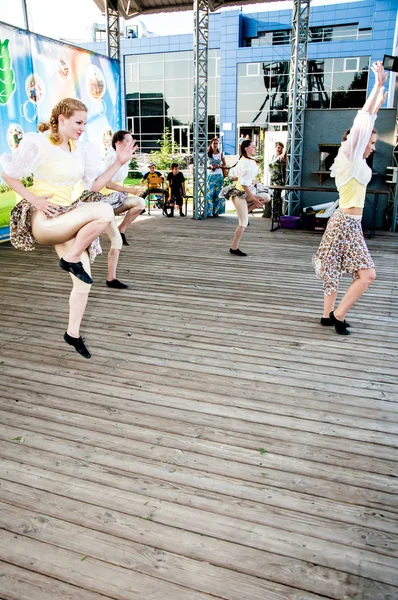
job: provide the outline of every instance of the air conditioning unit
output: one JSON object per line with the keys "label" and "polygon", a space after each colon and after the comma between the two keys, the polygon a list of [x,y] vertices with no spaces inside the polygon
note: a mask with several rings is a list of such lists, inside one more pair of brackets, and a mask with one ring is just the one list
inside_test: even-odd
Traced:
{"label": "air conditioning unit", "polygon": [[395,184],[397,183],[398,175],[398,167],[395,167],[391,166],[386,168],[386,183],[390,183]]}

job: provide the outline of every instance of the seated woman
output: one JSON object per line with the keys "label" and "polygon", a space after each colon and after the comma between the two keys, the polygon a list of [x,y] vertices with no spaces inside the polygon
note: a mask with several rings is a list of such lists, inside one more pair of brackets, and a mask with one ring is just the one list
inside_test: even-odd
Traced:
{"label": "seated woman", "polygon": [[[145,202],[143,198],[138,196],[136,187],[125,187],[123,184],[128,175],[129,167],[129,163],[125,163],[112,178],[112,179],[101,192],[106,196],[116,215],[127,212],[119,228],[123,243],[126,247],[129,245],[126,238],[126,231],[128,227],[141,213],[145,208]],[[112,138],[112,146],[106,155],[104,161],[104,168],[105,170],[116,161],[116,149],[126,147],[135,142],[129,132],[121,130],[115,133]]]}
{"label": "seated woman", "polygon": [[[32,251],[35,243],[54,246],[60,258],[59,266],[72,275],[73,286],[69,301],[69,322],[64,337],[65,342],[73,346],[85,359],[91,356],[80,335],[80,327],[87,303],[92,280],[90,272],[90,264],[101,251],[98,236],[106,231],[111,241],[111,250],[120,251],[122,243],[111,206],[102,201],[104,197],[98,193],[124,164],[132,158],[132,145],[118,149],[115,161],[105,172],[99,175],[90,157],[91,153],[86,145],[75,144],[84,131],[87,119],[87,107],[79,100],[67,97],[53,108],[49,123],[39,127],[45,134],[27,133],[16,151],[11,155],[3,154],[0,158],[3,179],[22,199],[11,212],[10,235],[11,243],[19,250]],[[80,198],[72,203],[73,188],[82,179],[90,192],[84,192]],[[24,188],[20,178],[34,175],[34,185],[29,188]]]}

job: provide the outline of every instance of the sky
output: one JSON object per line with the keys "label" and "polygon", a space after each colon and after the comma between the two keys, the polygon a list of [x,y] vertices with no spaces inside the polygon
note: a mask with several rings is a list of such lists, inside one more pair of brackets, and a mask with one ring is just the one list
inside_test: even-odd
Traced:
{"label": "sky", "polygon": [[[105,23],[105,20],[93,0],[42,0],[26,0],[28,10],[29,26],[32,31],[52,38],[66,40],[76,43],[92,41],[91,32],[93,23]],[[184,12],[164,13],[160,15],[150,15],[138,17],[145,25],[148,31],[152,31],[158,35],[168,35],[188,33],[193,33],[193,19],[191,11]],[[22,0],[0,0],[0,21],[24,28],[24,23],[22,7]],[[245,6],[243,12],[258,12],[274,10],[281,10],[291,8],[292,2],[263,3]],[[310,5],[331,4],[343,2],[348,0],[314,0]],[[133,23],[137,18],[128,22]],[[67,9],[61,7],[66,5]]]}

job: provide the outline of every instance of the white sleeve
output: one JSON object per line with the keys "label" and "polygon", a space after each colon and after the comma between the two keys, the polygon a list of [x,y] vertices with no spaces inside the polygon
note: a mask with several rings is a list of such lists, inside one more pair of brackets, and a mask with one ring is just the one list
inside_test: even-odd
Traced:
{"label": "white sleeve", "polygon": [[84,165],[84,169],[83,182],[86,189],[91,190],[92,185],[96,178],[103,172],[101,156],[98,148],[94,144],[84,143],[81,149]]}
{"label": "white sleeve", "polygon": [[5,153],[0,156],[0,163],[4,172],[9,176],[18,179],[28,176],[35,172],[42,162],[42,154],[39,150],[40,144],[39,136],[43,134],[31,133],[26,133],[20,143],[16,151],[10,154]]}
{"label": "white sleeve", "polygon": [[372,133],[377,115],[373,115],[368,112],[360,110],[358,112],[346,141],[342,142],[341,147],[341,151],[348,160],[353,163],[359,160],[363,159],[363,155]]}

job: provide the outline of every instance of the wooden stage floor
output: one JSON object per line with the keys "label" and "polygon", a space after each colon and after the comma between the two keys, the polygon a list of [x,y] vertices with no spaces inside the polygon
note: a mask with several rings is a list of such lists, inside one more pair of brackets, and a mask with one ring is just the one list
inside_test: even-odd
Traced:
{"label": "wooden stage floor", "polygon": [[318,324],[322,300],[321,284],[312,273],[311,258],[321,235],[284,229],[270,234],[268,220],[253,218],[240,247],[250,255],[243,260],[227,253],[236,221],[231,215],[205,221],[142,216],[127,234],[131,245],[122,252],[118,278],[131,284],[129,291],[112,291],[104,286],[106,260],[98,259],[92,272],[95,280],[82,330],[94,358],[86,361],[63,342],[70,277],[58,268],[55,251],[41,246],[33,253],[19,253],[6,244],[0,247],[1,322],[0,333],[0,472],[0,596],[2,600],[347,600],[398,600],[398,426],[398,292],[398,235],[382,233],[368,243],[378,270],[378,279],[351,313],[352,335],[344,338]]}

